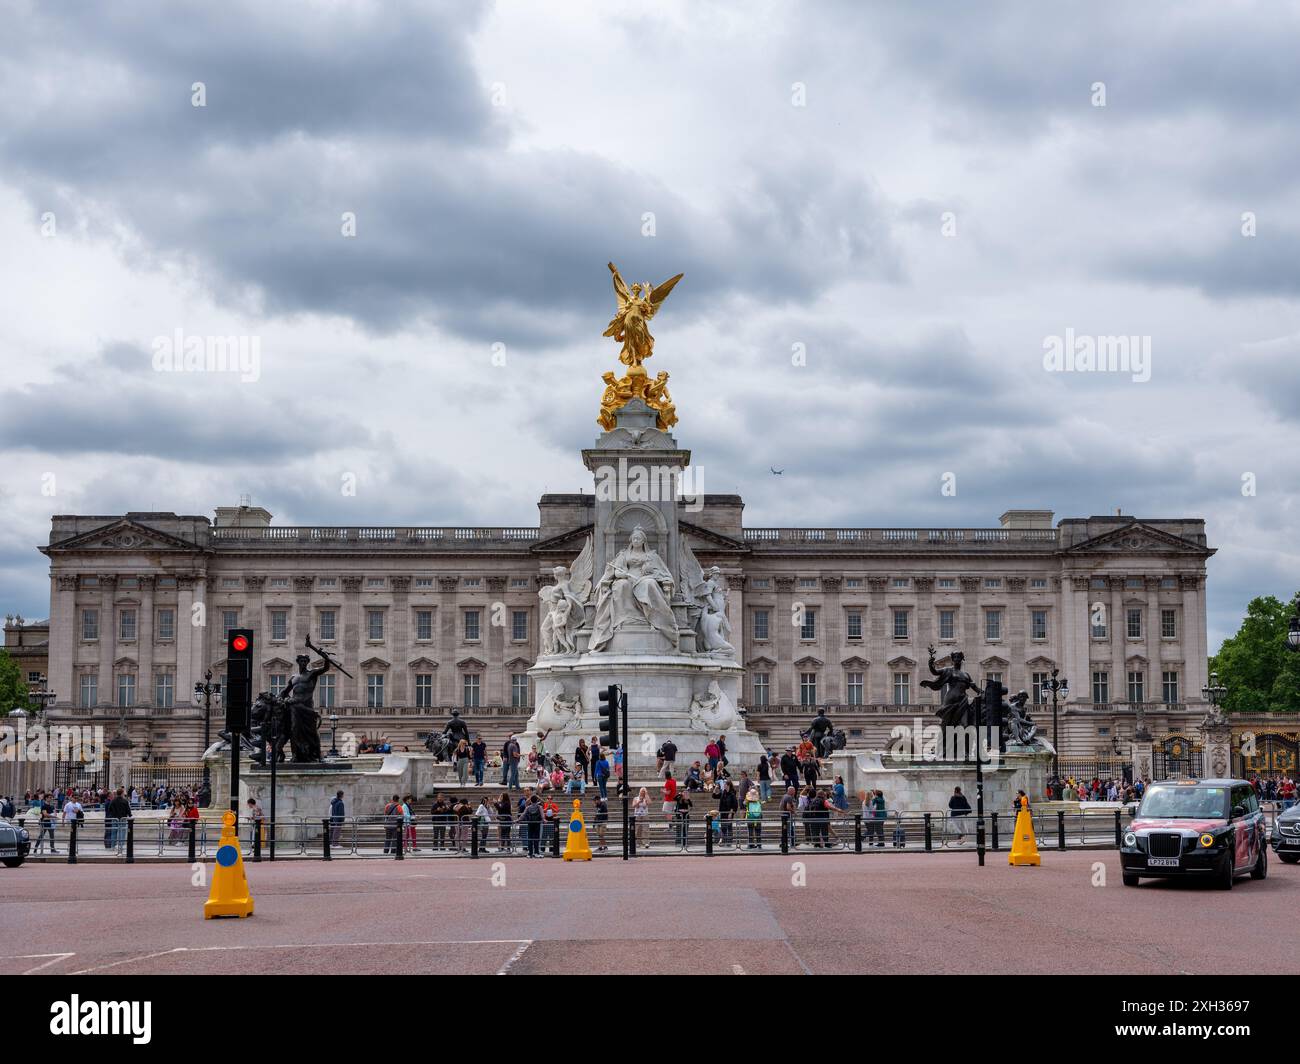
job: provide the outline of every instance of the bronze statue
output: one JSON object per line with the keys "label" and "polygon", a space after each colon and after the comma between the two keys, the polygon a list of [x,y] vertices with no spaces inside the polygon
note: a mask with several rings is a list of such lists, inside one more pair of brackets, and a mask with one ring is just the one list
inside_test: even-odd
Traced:
{"label": "bronze statue", "polygon": [[307,649],[314,651],[323,659],[319,665],[311,668],[309,655],[303,654],[296,657],[298,671],[291,676],[280,696],[280,705],[285,716],[280,719],[287,724],[288,739],[294,763],[318,763],[323,760],[319,735],[321,715],[314,709],[314,693],[320,677],[332,667],[350,677],[340,664],[326,652],[314,646],[308,637],[306,643]]}
{"label": "bronze statue", "polygon": [[290,738],[291,728],[290,712],[284,703],[268,692],[260,692],[253,703],[250,720],[254,751],[251,759],[254,764],[266,766],[268,758],[268,746],[275,761],[285,761],[284,748]]}
{"label": "bronze statue", "polygon": [[936,680],[921,680],[921,686],[941,692],[940,705],[936,712],[944,727],[966,726],[974,722],[967,691],[979,696],[981,692],[969,674],[962,669],[964,654],[958,650],[951,653],[951,665],[942,669],[936,668],[934,646],[928,646],[928,668]]}

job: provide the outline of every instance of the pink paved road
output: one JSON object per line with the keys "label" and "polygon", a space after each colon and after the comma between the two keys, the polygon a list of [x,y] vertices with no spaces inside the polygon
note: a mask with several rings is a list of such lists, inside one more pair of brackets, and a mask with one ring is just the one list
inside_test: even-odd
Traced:
{"label": "pink paved road", "polygon": [[[1198,883],[1147,882],[1137,890],[1121,886],[1114,853],[1044,851],[1042,868],[1011,869],[1000,854],[979,870],[973,854],[818,855],[804,858],[802,886],[795,857],[657,858],[627,864],[613,859],[573,865],[550,859],[503,861],[504,883],[495,886],[492,860],[288,862],[247,866],[257,914],[248,920],[203,921],[206,888],[192,885],[188,865],[34,865],[0,872],[0,973],[552,973],[575,972],[792,973],[1147,972],[1300,971],[1290,934],[1300,897],[1300,869],[1273,863],[1266,881],[1239,880],[1230,894]],[[1106,885],[1094,885],[1094,861],[1105,864]]]}

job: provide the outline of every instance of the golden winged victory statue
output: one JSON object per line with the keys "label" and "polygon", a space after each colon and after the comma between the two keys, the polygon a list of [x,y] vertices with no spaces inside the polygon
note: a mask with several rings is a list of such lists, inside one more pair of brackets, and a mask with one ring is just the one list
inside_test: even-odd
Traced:
{"label": "golden winged victory statue", "polygon": [[640,398],[658,412],[657,427],[665,431],[677,422],[675,408],[666,388],[668,374],[662,371],[653,382],[642,364],[653,355],[654,340],[648,329],[649,322],[683,274],[678,274],[653,288],[647,283],[626,284],[612,261],[609,265],[619,309],[603,334],[622,344],[619,360],[629,368],[623,378],[617,380],[612,372],[604,374],[605,388],[597,421],[608,432],[616,426],[615,413],[633,398]]}

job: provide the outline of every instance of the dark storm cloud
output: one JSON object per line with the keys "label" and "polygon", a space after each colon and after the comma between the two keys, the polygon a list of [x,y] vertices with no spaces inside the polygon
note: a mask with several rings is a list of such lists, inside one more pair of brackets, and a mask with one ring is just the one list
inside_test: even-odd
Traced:
{"label": "dark storm cloud", "polygon": [[369,430],[338,417],[327,422],[313,416],[309,397],[300,402],[279,400],[229,372],[153,373],[150,353],[126,344],[109,344],[100,356],[62,366],[53,381],[0,391],[0,405],[6,412],[0,423],[0,448],[56,455],[103,454],[139,456],[212,465],[229,465],[232,439],[243,438],[263,453],[295,458],[371,441]]}
{"label": "dark storm cloud", "polygon": [[[880,194],[868,178],[840,176],[828,159],[813,156],[738,168],[734,191],[720,208],[704,209],[651,179],[577,151],[506,151],[506,128],[469,63],[469,35],[476,22],[461,5],[340,8],[304,19],[301,8],[204,6],[165,19],[88,4],[73,13],[44,6],[29,11],[0,71],[10,102],[0,107],[7,128],[0,155],[38,210],[58,205],[96,235],[115,236],[123,225],[144,241],[124,253],[136,259],[191,262],[219,297],[274,314],[305,312],[344,315],[380,332],[430,321],[475,340],[557,345],[568,335],[573,316],[612,313],[613,297],[603,284],[573,284],[612,256],[633,279],[659,281],[680,270],[692,278],[673,298],[681,313],[700,312],[728,291],[772,301],[808,299],[844,274],[897,279],[902,272]],[[207,107],[190,106],[192,81],[207,84]],[[356,237],[342,236],[344,211],[356,215]],[[641,233],[645,214],[655,216],[654,237]]]}
{"label": "dark storm cloud", "polygon": [[1280,225],[1275,216],[1268,216],[1256,236],[1242,236],[1237,218],[1225,218],[1227,234],[1203,245],[1193,246],[1176,237],[1158,246],[1124,252],[1113,260],[1117,271],[1152,284],[1184,286],[1197,289],[1212,297],[1300,296],[1300,233],[1284,223]]}

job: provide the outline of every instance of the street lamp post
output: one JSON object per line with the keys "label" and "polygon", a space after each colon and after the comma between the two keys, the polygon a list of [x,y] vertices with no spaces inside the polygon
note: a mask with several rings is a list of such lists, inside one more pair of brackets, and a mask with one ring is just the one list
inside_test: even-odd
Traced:
{"label": "street lamp post", "polygon": [[1216,711],[1222,703],[1227,693],[1226,687],[1219,682],[1217,671],[1210,673],[1209,682],[1203,687],[1202,692],[1204,698]]}
{"label": "street lamp post", "polygon": [[57,698],[56,693],[47,689],[47,677],[42,673],[35,681],[29,684],[29,701],[35,705],[37,715],[42,717],[47,709]]}
{"label": "street lamp post", "polygon": [[[212,684],[212,672],[209,668],[204,675],[204,681],[194,684],[195,697],[203,700],[205,713],[204,720],[204,748],[205,754],[211,744],[210,733],[210,719],[211,699],[214,694],[220,694],[221,688],[221,683]],[[203,782],[205,791],[210,795],[210,769],[205,756],[203,767]]]}
{"label": "street lamp post", "polygon": [[1059,783],[1060,776],[1059,765],[1059,729],[1058,706],[1058,692],[1060,697],[1068,697],[1068,680],[1063,678],[1058,679],[1059,669],[1054,667],[1051,672],[1049,679],[1043,683],[1042,689],[1051,692],[1052,698],[1053,744],[1053,775]]}
{"label": "street lamp post", "polygon": [[1295,611],[1290,621],[1285,646],[1290,652],[1300,652],[1300,594],[1297,594],[1294,604]]}
{"label": "street lamp post", "polygon": [[336,758],[340,757],[336,742],[338,715],[333,709],[329,716],[331,727],[331,747],[327,756],[330,758]]}

